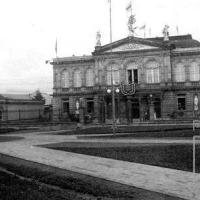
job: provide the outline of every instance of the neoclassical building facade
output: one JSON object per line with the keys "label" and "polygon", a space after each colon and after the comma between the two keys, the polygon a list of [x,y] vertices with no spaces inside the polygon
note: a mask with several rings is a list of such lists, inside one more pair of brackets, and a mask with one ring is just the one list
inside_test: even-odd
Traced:
{"label": "neoclassical building facade", "polygon": [[[55,120],[72,120],[74,115],[78,115],[81,120],[84,121],[84,116],[90,115],[95,122],[106,123],[112,119],[112,92],[108,93],[109,89],[114,90],[115,102],[115,116],[119,123],[131,123],[135,121],[143,121],[175,118],[190,119],[199,116],[200,74],[200,42],[193,39],[191,35],[181,35],[177,36],[148,38],[141,38],[130,36],[121,40],[102,46],[98,42],[92,55],[88,56],[77,56],[57,58],[50,62],[53,66],[54,85],[53,92],[53,111]],[[122,91],[121,83],[123,83],[127,89],[129,84],[133,85],[135,89],[133,93],[125,95]]]}

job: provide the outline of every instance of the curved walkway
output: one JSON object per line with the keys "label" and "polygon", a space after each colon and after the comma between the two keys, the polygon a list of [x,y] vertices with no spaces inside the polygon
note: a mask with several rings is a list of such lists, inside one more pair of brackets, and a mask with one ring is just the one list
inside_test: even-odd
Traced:
{"label": "curved walkway", "polygon": [[19,136],[25,138],[17,141],[3,142],[0,143],[0,153],[48,165],[84,174],[105,179],[108,180],[148,190],[165,194],[190,200],[200,200],[200,174],[195,174],[188,172],[140,164],[127,162],[116,160],[85,155],[48,149],[36,146],[44,144],[73,141],[74,142],[99,142],[97,141],[106,142],[145,143],[191,143],[191,140],[186,139],[182,140],[164,139],[113,139],[78,140],[75,135],[69,136],[49,134],[47,132],[43,132],[46,134],[40,133],[11,134],[6,136]]}

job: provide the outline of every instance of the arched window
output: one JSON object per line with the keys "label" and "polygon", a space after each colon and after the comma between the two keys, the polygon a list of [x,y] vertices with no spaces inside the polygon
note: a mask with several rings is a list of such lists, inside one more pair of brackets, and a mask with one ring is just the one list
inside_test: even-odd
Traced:
{"label": "arched window", "polygon": [[80,70],[76,70],[74,73],[74,87],[81,87],[82,86],[82,82],[81,71]]}
{"label": "arched window", "polygon": [[185,68],[183,64],[181,63],[177,64],[175,67],[174,74],[174,78],[176,82],[185,82]]}
{"label": "arched window", "polygon": [[64,70],[61,75],[61,86],[64,88],[69,88],[70,84],[69,79],[69,72],[65,70]]}
{"label": "arched window", "polygon": [[86,86],[93,86],[94,84],[94,77],[93,70],[92,69],[88,69],[86,72]]}
{"label": "arched window", "polygon": [[58,70],[55,70],[54,77],[55,88],[56,87],[60,87],[60,74]]}
{"label": "arched window", "polygon": [[120,83],[119,73],[119,69],[118,66],[114,65],[112,65],[108,67],[107,70],[107,84],[110,85],[112,84],[111,79],[111,73],[113,76],[113,84],[117,84],[116,85]]}
{"label": "arched window", "polygon": [[200,79],[200,70],[199,66],[196,62],[192,62],[194,63],[191,63],[189,70],[190,76],[190,81],[199,81]]}
{"label": "arched window", "polygon": [[126,79],[128,83],[133,83],[131,82],[138,83],[139,78],[138,73],[138,66],[134,63],[131,63],[127,66],[126,75],[127,78]]}
{"label": "arched window", "polygon": [[158,63],[155,62],[151,62],[147,64],[146,69],[146,79],[147,83],[159,83],[160,81],[160,72]]}

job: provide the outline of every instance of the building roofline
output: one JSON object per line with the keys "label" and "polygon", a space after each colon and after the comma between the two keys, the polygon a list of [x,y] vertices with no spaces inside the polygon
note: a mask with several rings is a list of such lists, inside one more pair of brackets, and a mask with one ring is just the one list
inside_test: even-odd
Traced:
{"label": "building roofline", "polygon": [[52,62],[51,60],[50,63],[51,64],[53,65],[60,64],[68,63],[71,62],[69,63],[74,62],[87,62],[95,60],[93,59],[95,58],[91,55],[82,55],[84,56],[79,56],[63,57],[53,58]]}

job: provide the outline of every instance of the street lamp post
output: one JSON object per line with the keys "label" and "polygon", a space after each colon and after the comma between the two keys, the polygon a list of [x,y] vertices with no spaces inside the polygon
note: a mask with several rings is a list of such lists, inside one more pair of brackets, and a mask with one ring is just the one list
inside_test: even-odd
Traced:
{"label": "street lamp post", "polygon": [[[112,93],[112,110],[113,126],[112,124],[113,130],[113,134],[115,134],[115,94],[114,90],[113,77],[113,68],[111,64],[111,77]],[[111,0],[109,0],[110,6],[109,10],[110,18],[110,46],[111,44],[110,49],[112,54],[112,4]]]}
{"label": "street lamp post", "polygon": [[[119,93],[119,88],[116,88],[116,91],[114,85],[112,82],[112,90],[111,89],[107,89],[107,93],[110,94],[112,92],[112,116],[113,124],[112,122],[113,135],[117,134],[116,133],[116,123],[115,108],[115,92],[118,93]],[[112,79],[112,74],[111,76],[111,81]]]}
{"label": "street lamp post", "polygon": [[117,121],[118,119],[117,123],[119,123],[119,118],[120,118],[119,114],[119,110],[120,108],[119,107],[120,103],[119,92],[120,92],[119,88],[116,88],[116,93],[118,94],[117,105],[117,109],[118,107],[117,112]]}
{"label": "street lamp post", "polygon": [[[113,80],[113,67],[111,64],[111,80],[112,92],[109,88],[107,91],[109,93],[113,92],[112,93],[112,112],[113,124],[112,126],[113,130],[113,134],[115,134],[115,124],[116,126],[115,122],[116,124],[115,113],[115,90]],[[109,0],[109,5],[110,3],[109,10],[110,26],[110,50],[112,56],[112,2],[113,1]],[[116,92],[118,91],[119,93],[119,88]]]}

